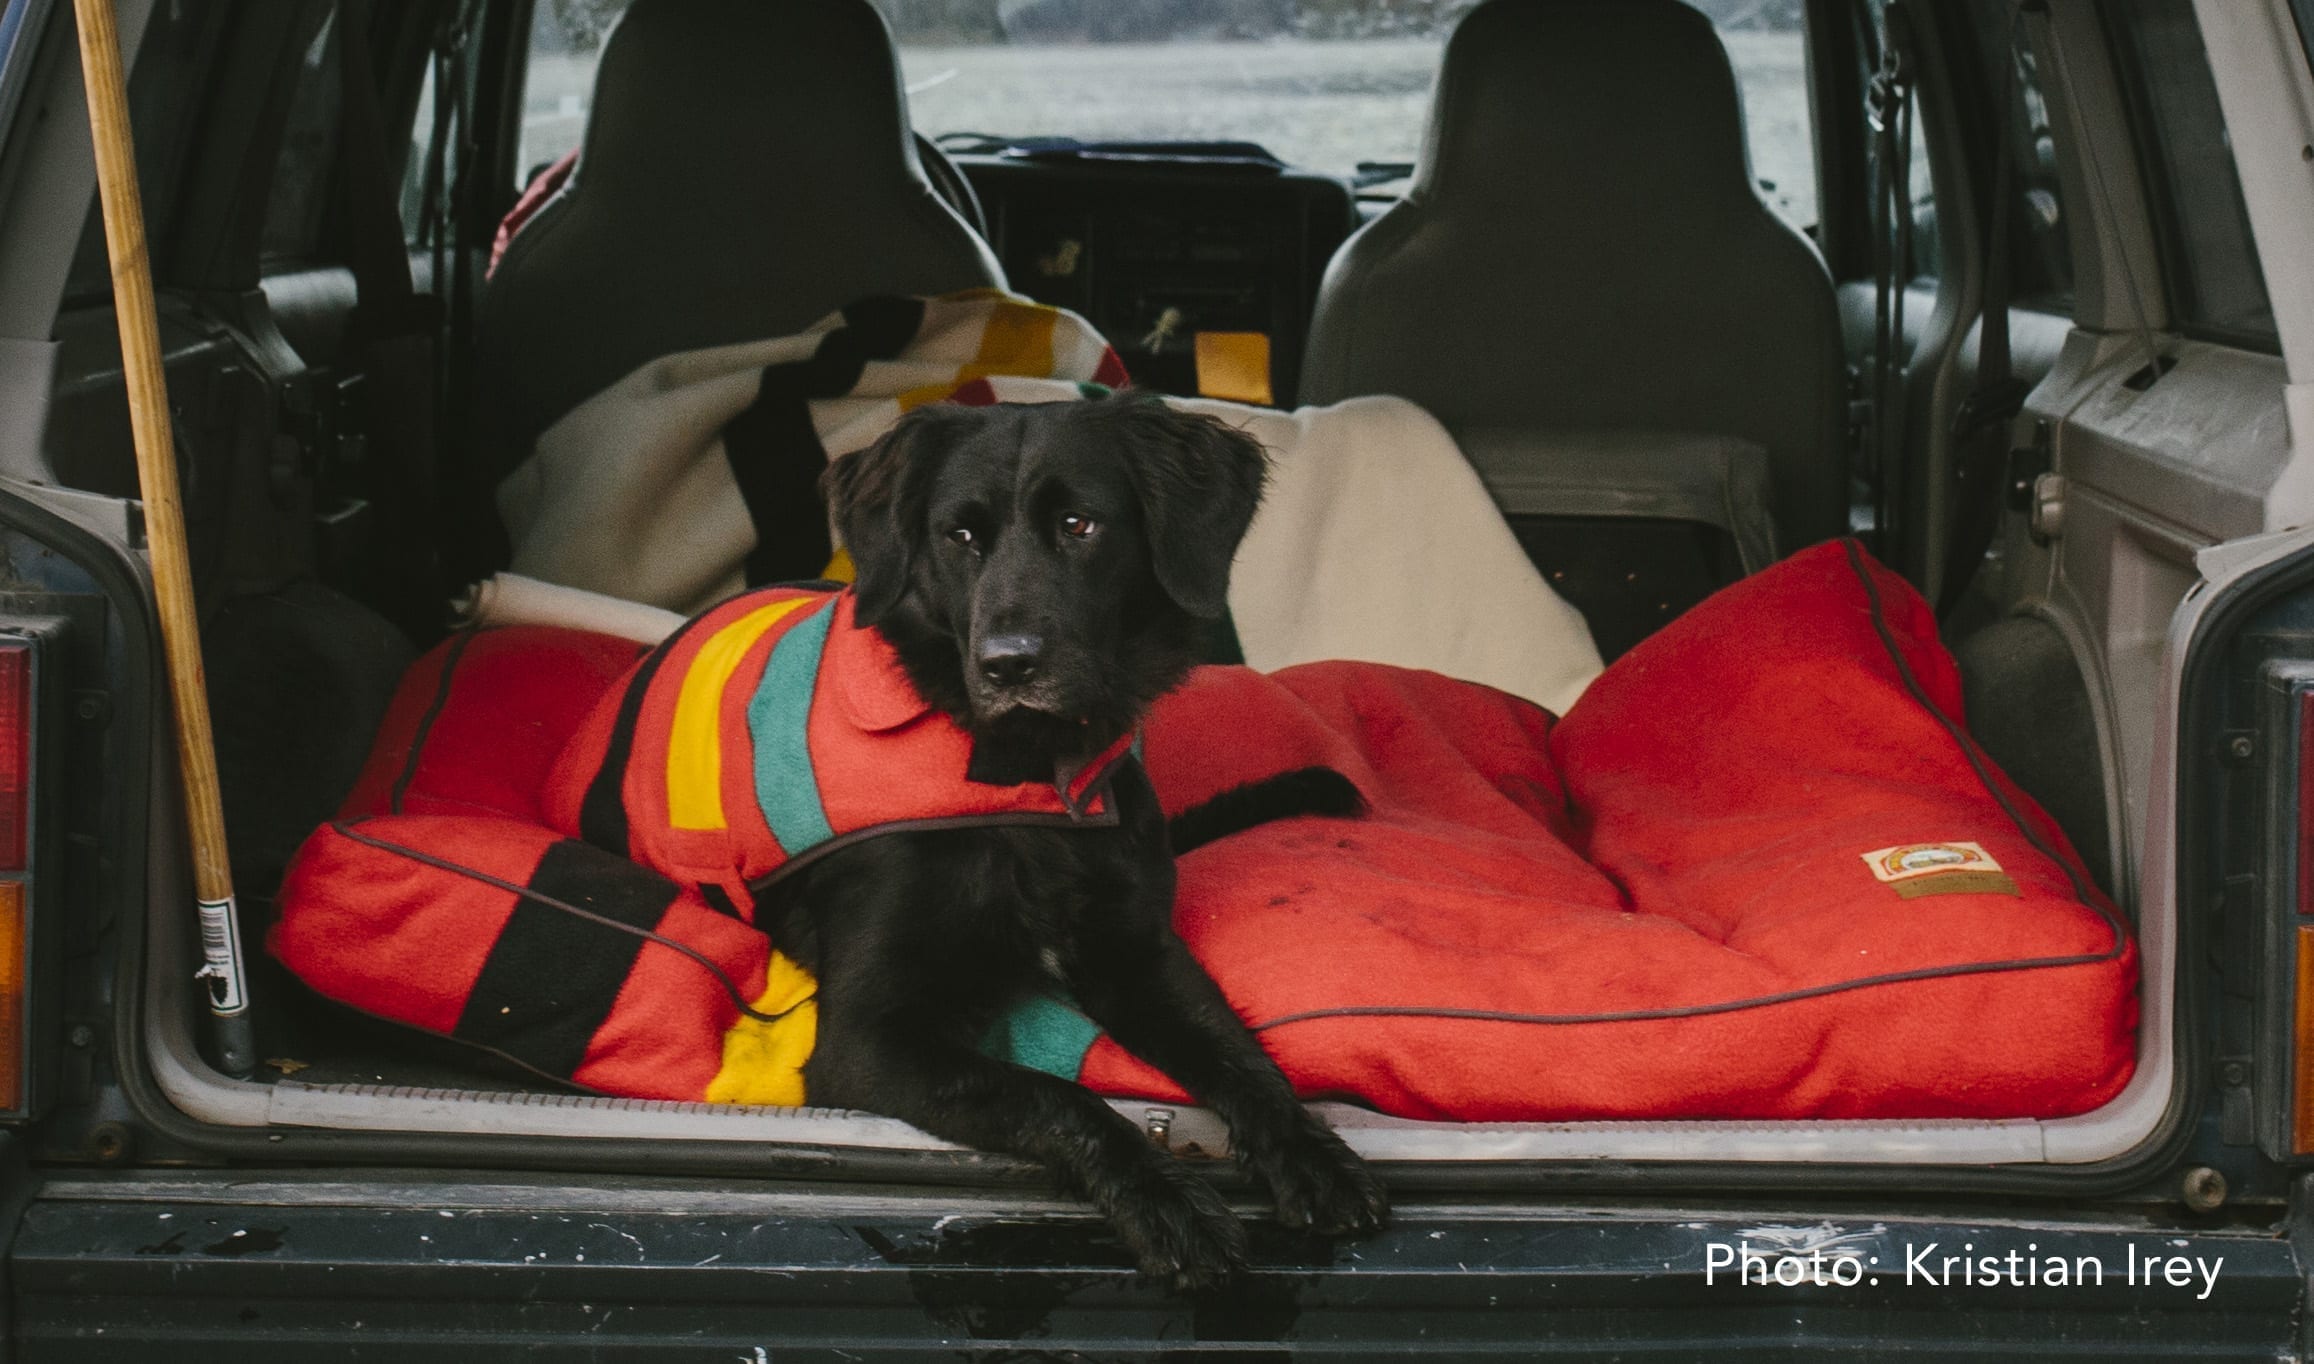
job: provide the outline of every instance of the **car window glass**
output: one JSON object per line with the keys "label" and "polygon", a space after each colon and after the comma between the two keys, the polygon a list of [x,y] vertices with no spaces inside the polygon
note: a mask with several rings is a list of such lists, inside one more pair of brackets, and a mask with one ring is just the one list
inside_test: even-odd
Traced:
{"label": "car window glass", "polygon": [[[2013,290],[2016,304],[2063,313],[2072,310],[2073,272],[2062,191],[2056,167],[2055,146],[2036,53],[2016,21],[2016,0],[1968,0],[1977,69],[1968,75],[1986,94],[2001,123],[1991,134],[2011,140],[2013,198],[2009,216]],[[1912,277],[1923,282],[1940,277],[1944,269],[1942,238],[1921,119],[1916,114],[1909,172],[1914,221]]]}
{"label": "car window glass", "polygon": [[[1308,0],[1274,5],[1025,5],[990,8],[986,23],[958,23],[956,7],[939,0],[878,0],[896,32],[917,129],[970,149],[978,133],[994,140],[1061,135],[1089,140],[1252,140],[1297,167],[1391,184],[1370,172],[1415,161],[1444,39],[1476,0],[1397,5],[1379,0]],[[1800,0],[1694,0],[1718,27],[1743,91],[1752,168],[1767,202],[1796,227],[1814,226],[1818,203]]]}
{"label": "car window glass", "polygon": [[552,164],[578,147],[591,97],[594,72],[600,60],[602,41],[630,0],[538,0],[534,5],[525,76],[524,110],[517,154],[518,187],[529,185]]}
{"label": "car window glass", "polygon": [[1909,201],[1913,217],[1911,242],[1912,278],[1917,281],[1932,281],[1942,275],[1944,267],[1942,240],[1936,206],[1931,159],[1927,146],[1923,121],[1916,107],[1911,124],[1911,141],[1906,161]]}
{"label": "car window glass", "polygon": [[2067,216],[2058,169],[2052,122],[2041,79],[2040,57],[2019,18],[2023,8],[2014,0],[1972,0],[1980,76],[2003,121],[1996,135],[2008,140],[2013,178],[2009,220],[2013,291],[2017,304],[2070,313],[2073,301],[2074,281]]}
{"label": "car window glass", "polygon": [[405,242],[413,247],[431,244],[429,217],[439,215],[438,200],[454,182],[457,168],[456,136],[447,134],[440,152],[441,164],[438,170],[431,166],[429,158],[434,155],[437,128],[435,99],[437,64],[429,58],[424,71],[409,134],[409,145],[402,168],[399,207]]}
{"label": "car window glass", "polygon": [[1816,227],[1819,215],[1814,122],[1808,84],[1806,35],[1800,3],[1698,0],[1696,6],[1712,18],[1729,53],[1742,95],[1751,169],[1765,201],[1792,226],[1804,230]]}
{"label": "car window glass", "polygon": [[[1298,167],[1357,178],[1382,191],[1401,185],[1418,149],[1442,44],[1454,25],[1478,0],[1314,0],[1063,3],[961,3],[957,0],[874,0],[894,31],[916,128],[965,151],[1017,138],[1060,136],[1087,140],[1252,141]],[[1813,227],[1818,208],[1801,0],[1691,0],[1717,23],[1742,87],[1753,170],[1766,201],[1796,227]],[[540,0],[534,9],[518,162],[524,185],[580,143],[602,39],[628,0]]]}
{"label": "car window glass", "polygon": [[2021,261],[2016,275],[2019,302],[2062,312],[2071,312],[2075,285],[2069,231],[2057,169],[2050,120],[2034,66],[2036,59],[2030,50],[2021,50],[2013,57],[2019,69],[2018,101],[2009,135],[2023,144],[2013,152],[2018,203],[2012,206],[2012,221],[2023,240],[2011,244]]}
{"label": "car window glass", "polygon": [[2276,328],[2208,58],[2190,0],[2115,0],[2101,9],[2109,24],[2152,211],[2173,314],[2184,331],[2224,342],[2273,350],[2278,345]]}
{"label": "car window glass", "polygon": [[[1916,91],[1910,113],[1910,136],[1903,167],[1911,218],[1909,278],[1920,283],[1934,282],[1943,272],[1943,248],[1924,119]],[[1882,150],[1872,125],[1872,104],[1881,51],[1886,41],[1886,0],[1871,0],[1850,12],[1856,25],[1854,47],[1860,66],[1856,88],[1860,99],[1855,115],[1863,131],[1865,183],[1873,195],[1879,192]],[[1874,232],[1881,231],[1878,210],[1873,211]]]}
{"label": "car window glass", "polygon": [[[181,112],[193,105],[206,75],[206,64],[216,47],[207,37],[226,23],[224,8],[215,6],[158,5],[138,46],[127,86],[140,192],[149,238],[157,243],[167,240],[177,198],[178,178],[194,123]],[[92,190],[90,209],[67,281],[66,300],[79,301],[109,294],[111,284],[100,211]]]}

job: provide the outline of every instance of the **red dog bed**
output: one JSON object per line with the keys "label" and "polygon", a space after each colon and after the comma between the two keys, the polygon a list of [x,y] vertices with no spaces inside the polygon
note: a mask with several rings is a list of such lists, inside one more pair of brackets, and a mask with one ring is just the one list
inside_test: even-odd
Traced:
{"label": "red dog bed", "polygon": [[[1264,676],[1239,668],[1204,668],[1150,716],[1144,758],[1168,811],[1279,770],[1325,763],[1352,778],[1373,805],[1366,818],[1285,820],[1206,846],[1182,859],[1177,928],[1304,1095],[1349,1098],[1401,1116],[1461,1120],[2053,1117],[2091,1110],[2121,1090],[2133,1068],[2137,961],[2125,926],[2052,822],[1985,759],[1961,729],[1958,676],[1918,595],[1848,543],[1816,547],[1713,597],[1614,664],[1564,720],[1486,688],[1373,664],[1319,663]],[[504,630],[456,639],[414,668],[343,822],[317,833],[291,872],[272,948],[317,990],[374,1013],[495,1048],[584,1087],[645,1097],[746,1098],[727,1078],[740,1004],[797,992],[755,930],[699,897],[542,825],[537,796],[563,740],[636,657],[633,645],[563,631]],[[611,968],[556,960],[551,992],[508,990],[517,920],[558,913],[522,901],[546,879],[682,944],[630,946]],[[1063,1007],[1020,1011],[997,1041],[1019,1058],[1115,1094],[1186,1097]]]}

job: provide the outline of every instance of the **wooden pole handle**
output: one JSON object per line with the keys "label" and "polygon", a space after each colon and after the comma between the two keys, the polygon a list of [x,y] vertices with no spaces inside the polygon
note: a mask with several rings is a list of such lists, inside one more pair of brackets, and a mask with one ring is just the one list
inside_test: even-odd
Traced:
{"label": "wooden pole handle", "polygon": [[150,562],[173,701],[198,897],[206,902],[230,899],[232,885],[169,408],[113,0],[75,0],[84,72]]}
{"label": "wooden pole handle", "polygon": [[153,288],[113,0],[75,0],[76,17],[151,571],[169,681],[200,918],[211,1012],[217,1017],[219,1061],[227,1072],[244,1076],[255,1066],[229,859]]}

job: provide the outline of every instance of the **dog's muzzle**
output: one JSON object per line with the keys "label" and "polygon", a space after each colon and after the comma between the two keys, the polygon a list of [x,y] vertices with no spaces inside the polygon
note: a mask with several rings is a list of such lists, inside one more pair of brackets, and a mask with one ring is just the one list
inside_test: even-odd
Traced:
{"label": "dog's muzzle", "polygon": [[1062,714],[1066,699],[1040,636],[1016,633],[987,636],[973,649],[970,688],[975,710],[985,718],[996,718],[1022,709],[1055,716]]}
{"label": "dog's muzzle", "polygon": [[989,686],[1007,690],[1025,687],[1039,676],[1044,664],[1044,646],[1041,637],[1028,634],[1000,634],[982,640],[975,651],[974,664],[982,681]]}

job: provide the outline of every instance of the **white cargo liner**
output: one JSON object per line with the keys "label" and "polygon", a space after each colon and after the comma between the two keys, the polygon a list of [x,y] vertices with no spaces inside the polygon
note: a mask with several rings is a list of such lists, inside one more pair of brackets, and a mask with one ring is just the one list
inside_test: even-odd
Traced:
{"label": "white cargo liner", "polygon": [[[1313,1105],[1360,1152],[1372,1159],[1466,1161],[1608,1158],[1644,1160],[1862,1160],[1877,1163],[2016,1163],[2048,1160],[2043,1122],[1903,1122],[1459,1124],[1399,1120],[1345,1104]],[[894,1119],[827,1109],[773,1109],[557,1095],[414,1089],[364,1085],[309,1086],[286,1081],[268,1088],[265,1112],[270,1123],[289,1126],[542,1136],[569,1135],[582,1124],[588,1136],[803,1144],[889,1150],[954,1150],[953,1146]],[[1163,1125],[1174,1150],[1223,1155],[1227,1138],[1219,1121],[1204,1110],[1132,1100],[1112,1100],[1112,1106],[1140,1126]]]}

